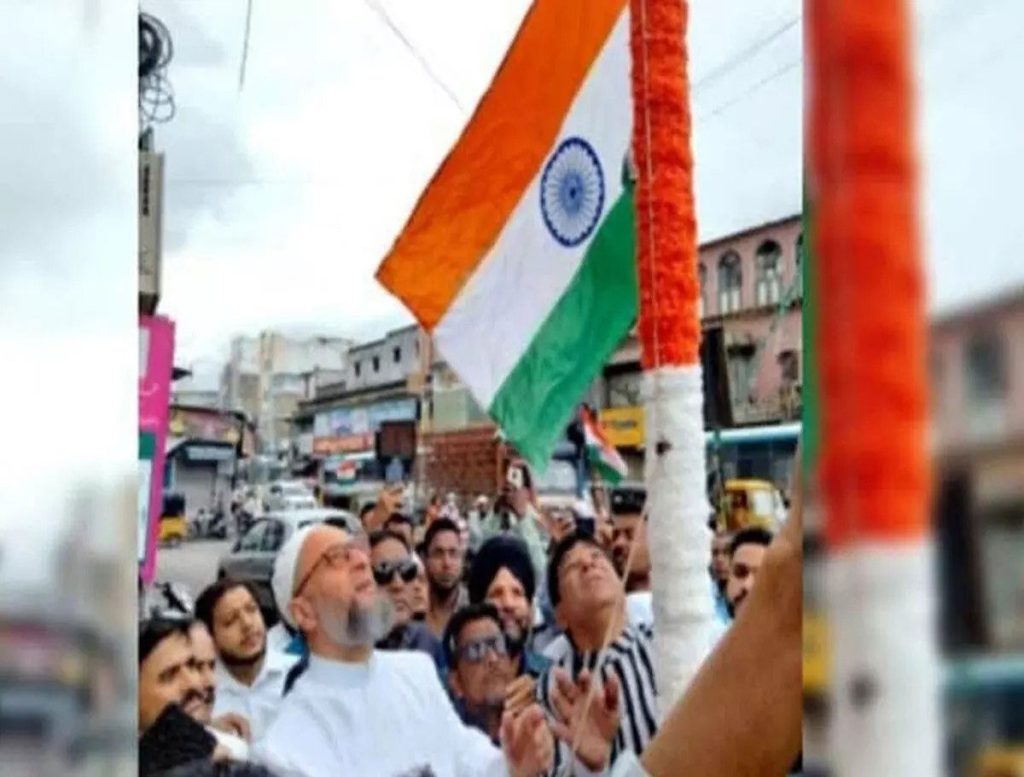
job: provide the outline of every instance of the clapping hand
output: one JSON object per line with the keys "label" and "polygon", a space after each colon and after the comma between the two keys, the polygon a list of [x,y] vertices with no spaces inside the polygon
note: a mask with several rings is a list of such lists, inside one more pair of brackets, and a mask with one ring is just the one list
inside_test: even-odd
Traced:
{"label": "clapping hand", "polygon": [[506,689],[504,711],[517,715],[529,707],[534,701],[536,682],[529,674],[524,674],[511,682]]}
{"label": "clapping hand", "polygon": [[508,763],[510,777],[537,777],[547,772],[553,764],[554,750],[554,741],[543,712],[538,705],[532,704],[517,716],[508,711],[503,715],[500,732],[501,743]]}
{"label": "clapping hand", "polygon": [[552,725],[552,731],[557,737],[576,749],[576,756],[590,771],[599,771],[607,765],[620,720],[620,688],[616,675],[610,675],[604,685],[591,688],[593,681],[589,671],[584,670],[574,684],[567,672],[560,667],[554,669],[555,684],[550,695],[558,718]]}

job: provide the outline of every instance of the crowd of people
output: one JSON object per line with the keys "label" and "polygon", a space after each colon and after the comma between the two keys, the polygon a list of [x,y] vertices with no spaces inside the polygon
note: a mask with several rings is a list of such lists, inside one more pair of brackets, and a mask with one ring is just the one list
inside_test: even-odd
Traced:
{"label": "crowd of people", "polygon": [[[140,774],[199,773],[411,777],[434,775],[513,775],[628,774],[662,727],[652,656],[654,632],[650,564],[642,490],[606,502],[596,510],[582,503],[561,515],[540,510],[526,480],[508,484],[492,506],[475,501],[466,518],[453,505],[434,502],[420,525],[401,509],[399,491],[385,490],[361,516],[362,533],[320,524],[300,529],[287,540],[276,560],[272,588],[281,622],[269,630],[250,582],[222,578],[202,592],[193,608],[163,608],[145,614],[139,630],[139,704]],[[749,599],[773,536],[765,529],[747,528],[733,535],[715,533],[708,568],[719,639]]]}

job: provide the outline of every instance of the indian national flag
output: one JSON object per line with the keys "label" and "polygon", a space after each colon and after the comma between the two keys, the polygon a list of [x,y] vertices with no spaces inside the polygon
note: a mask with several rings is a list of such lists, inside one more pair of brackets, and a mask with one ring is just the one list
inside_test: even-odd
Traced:
{"label": "indian national flag", "polygon": [[377,273],[377,280],[403,301],[434,340],[439,351],[526,460],[542,469],[586,389],[634,321],[638,305],[628,158],[631,130],[629,23],[626,0],[535,0],[491,85],[454,148],[438,170]]}
{"label": "indian national flag", "polygon": [[628,466],[616,449],[606,438],[597,419],[585,407],[580,412],[586,450],[591,464],[600,474],[604,481],[614,484],[619,482],[628,475]]}

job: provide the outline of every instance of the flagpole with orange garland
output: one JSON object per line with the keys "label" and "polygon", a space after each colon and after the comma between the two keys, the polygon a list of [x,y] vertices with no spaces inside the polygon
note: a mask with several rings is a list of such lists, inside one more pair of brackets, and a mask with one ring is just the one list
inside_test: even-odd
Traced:
{"label": "flagpole with orange garland", "polygon": [[630,0],[633,114],[633,157],[638,179],[635,194],[637,269],[640,296],[639,325],[645,385],[647,511],[655,622],[654,663],[662,709],[669,709],[682,694],[710,649],[713,607],[707,569],[710,556],[709,506],[706,491],[702,377],[699,353],[701,335],[689,85],[687,73],[686,33],[689,9],[686,0]]}
{"label": "flagpole with orange garland", "polygon": [[925,294],[919,237],[909,3],[904,0],[861,0],[857,2],[808,2],[810,57],[809,194],[814,207],[812,296],[816,301],[816,362],[820,369],[818,470],[824,506],[833,653],[833,761],[837,775],[937,775],[942,773],[938,662],[929,524],[929,467],[926,450],[927,408]]}

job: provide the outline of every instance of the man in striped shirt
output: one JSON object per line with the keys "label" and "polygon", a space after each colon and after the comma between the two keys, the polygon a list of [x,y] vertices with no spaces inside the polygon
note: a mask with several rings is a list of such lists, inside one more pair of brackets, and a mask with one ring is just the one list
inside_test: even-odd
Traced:
{"label": "man in striped shirt", "polygon": [[[592,536],[577,531],[556,543],[547,572],[547,584],[558,622],[565,632],[543,651],[553,662],[553,667],[562,667],[574,681],[583,669],[591,670],[603,681],[613,674],[617,678],[621,696],[621,721],[612,747],[611,762],[624,750],[640,754],[655,734],[659,723],[651,645],[652,631],[648,625],[630,625],[627,616],[623,586],[608,555]],[[562,743],[556,751],[552,775],[568,775],[580,770],[581,764],[575,764],[568,745]],[[555,713],[551,696],[554,684],[553,670],[549,670],[539,679],[537,691],[538,699],[551,717]]]}

